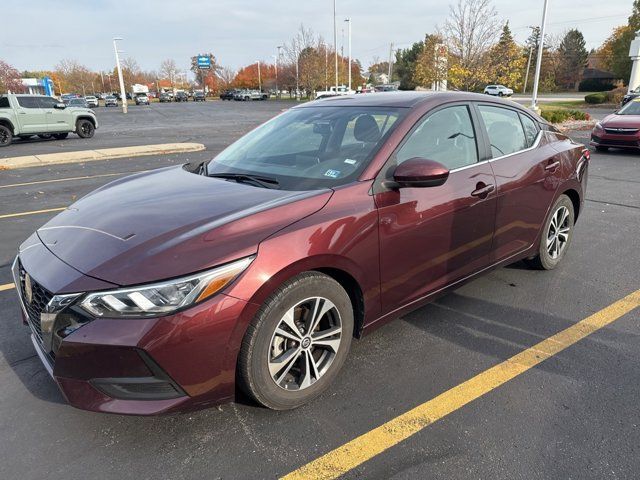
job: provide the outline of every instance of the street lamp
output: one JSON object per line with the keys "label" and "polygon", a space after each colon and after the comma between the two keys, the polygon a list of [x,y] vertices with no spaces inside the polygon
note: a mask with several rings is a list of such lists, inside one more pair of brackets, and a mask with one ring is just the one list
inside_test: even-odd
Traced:
{"label": "street lamp", "polygon": [[537,100],[539,81],[543,51],[544,47],[544,38],[546,26],[546,19],[548,7],[548,0],[544,0],[544,3],[542,19],[539,45],[537,55],[536,67],[533,90],[531,105],[531,110],[538,111]]}
{"label": "street lamp", "polygon": [[[281,56],[281,49],[285,46],[281,45],[279,45],[277,46],[277,50],[276,67],[276,74],[277,72],[277,67],[279,60]],[[280,98],[280,92],[276,85],[276,94],[277,98]]]}
{"label": "street lamp", "polygon": [[337,35],[336,12],[336,0],[334,0],[333,5],[333,15],[334,33],[333,31],[334,37],[334,44],[335,74],[335,91],[338,92],[338,64],[337,41]]}
{"label": "street lamp", "polygon": [[352,85],[352,74],[351,70],[352,56],[351,39],[352,41],[351,19],[347,17],[344,21],[348,23],[348,55],[349,59],[348,60],[348,89],[351,93]]}
{"label": "street lamp", "polygon": [[113,37],[113,43],[114,49],[119,80],[122,102],[122,110],[125,115],[128,109],[127,101],[124,83],[122,71],[120,64],[119,56],[119,52],[117,48],[117,41],[121,41],[124,40],[120,37]]}
{"label": "street lamp", "polygon": [[258,60],[256,61],[257,65],[258,76],[259,88],[260,92],[262,92],[261,81],[261,80],[260,61]]}
{"label": "street lamp", "polygon": [[[530,45],[530,50],[529,52],[527,65],[525,79],[522,93],[525,95],[528,82],[529,73],[530,71],[530,66],[532,57],[533,45],[534,44]],[[528,28],[532,29],[532,33],[535,32],[538,27],[536,26],[529,26]]]}
{"label": "street lamp", "polygon": [[272,56],[275,60],[275,85],[276,93],[276,97],[277,99],[279,95],[278,84],[278,56],[276,55],[272,55]]}

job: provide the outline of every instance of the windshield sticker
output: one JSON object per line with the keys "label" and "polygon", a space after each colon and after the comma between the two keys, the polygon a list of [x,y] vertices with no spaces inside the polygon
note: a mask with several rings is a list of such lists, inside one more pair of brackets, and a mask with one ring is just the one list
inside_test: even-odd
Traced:
{"label": "windshield sticker", "polygon": [[344,163],[348,164],[353,165],[357,163],[357,161],[353,159],[346,159],[345,158]]}
{"label": "windshield sticker", "polygon": [[338,178],[340,174],[340,171],[329,169],[324,173],[324,177],[325,176],[333,178]]}

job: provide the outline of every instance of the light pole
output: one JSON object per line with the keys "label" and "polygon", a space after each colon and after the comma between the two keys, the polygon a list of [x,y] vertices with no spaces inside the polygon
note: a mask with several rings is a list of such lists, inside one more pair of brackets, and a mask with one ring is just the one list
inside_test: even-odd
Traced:
{"label": "light pole", "polygon": [[117,41],[122,41],[123,39],[119,37],[113,37],[113,43],[114,49],[119,80],[121,96],[122,100],[122,110],[125,115],[128,109],[127,101],[124,83],[122,71],[120,64],[119,56],[119,52],[117,48]]}
{"label": "light pole", "polygon": [[[522,93],[525,95],[528,82],[531,61],[532,57],[533,45],[534,44],[530,45],[530,49],[528,57],[527,67],[526,72],[524,84]],[[533,26],[529,26],[530,30],[531,28],[533,33],[535,30],[539,27]]]}
{"label": "light pole", "polygon": [[537,104],[537,100],[539,81],[541,66],[543,52],[544,46],[544,38],[546,26],[546,19],[548,7],[548,0],[544,0],[544,3],[542,19],[539,45],[537,55],[536,67],[533,90],[532,99],[530,108],[535,111],[539,110],[538,109]]}
{"label": "light pole", "polygon": [[[277,72],[277,67],[279,60],[281,57],[281,50],[283,47],[283,45],[278,45],[277,48],[276,68],[276,74]],[[276,97],[279,98],[280,98],[280,92],[277,88]]]}
{"label": "light pole", "polygon": [[272,56],[275,60],[275,83],[276,95],[276,99],[279,98],[278,81],[278,59],[277,55],[272,55]]}
{"label": "light pole", "polygon": [[258,79],[259,84],[259,88],[260,92],[262,92],[261,81],[260,61],[258,59],[257,63]]}
{"label": "light pole", "polygon": [[338,92],[338,64],[337,41],[337,34],[336,11],[336,0],[334,0],[333,4],[333,8],[334,40],[334,52],[335,66],[334,64],[335,72],[335,91]]}
{"label": "light pole", "polygon": [[351,93],[352,85],[352,74],[351,70],[352,56],[352,38],[351,19],[347,18],[343,21],[348,22],[348,80],[348,89]]}

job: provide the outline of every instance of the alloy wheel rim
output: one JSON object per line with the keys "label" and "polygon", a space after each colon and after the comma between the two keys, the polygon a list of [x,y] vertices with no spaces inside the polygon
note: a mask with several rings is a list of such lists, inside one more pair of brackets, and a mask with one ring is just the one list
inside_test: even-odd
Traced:
{"label": "alloy wheel rim", "polygon": [[570,217],[568,208],[562,205],[553,215],[548,230],[546,244],[547,251],[552,259],[556,259],[560,257],[566,248],[569,238],[570,231],[569,218]]}
{"label": "alloy wheel rim", "polygon": [[337,307],[329,300],[323,297],[312,297],[301,301],[288,310],[280,320],[272,336],[268,356],[268,367],[271,378],[278,387],[288,391],[303,390],[314,384],[328,371],[340,348],[342,336],[342,323]]}
{"label": "alloy wheel rim", "polygon": [[91,132],[91,128],[89,124],[88,123],[84,123],[82,126],[82,130],[84,134],[89,134]]}
{"label": "alloy wheel rim", "polygon": [[4,144],[8,143],[9,135],[6,131],[2,130],[0,130],[0,144]]}

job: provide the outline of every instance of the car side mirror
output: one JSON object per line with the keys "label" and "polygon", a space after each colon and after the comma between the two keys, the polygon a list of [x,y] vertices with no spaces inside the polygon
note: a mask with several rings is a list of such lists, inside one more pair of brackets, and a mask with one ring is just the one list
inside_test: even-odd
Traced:
{"label": "car side mirror", "polygon": [[64,109],[66,108],[66,104],[62,103],[64,102],[60,102],[56,104],[55,103],[54,108],[59,109]]}
{"label": "car side mirror", "polygon": [[443,185],[446,181],[450,172],[445,166],[438,162],[422,158],[416,157],[407,160],[398,165],[393,174],[393,182],[385,182],[385,186],[389,188],[416,188],[433,187]]}

